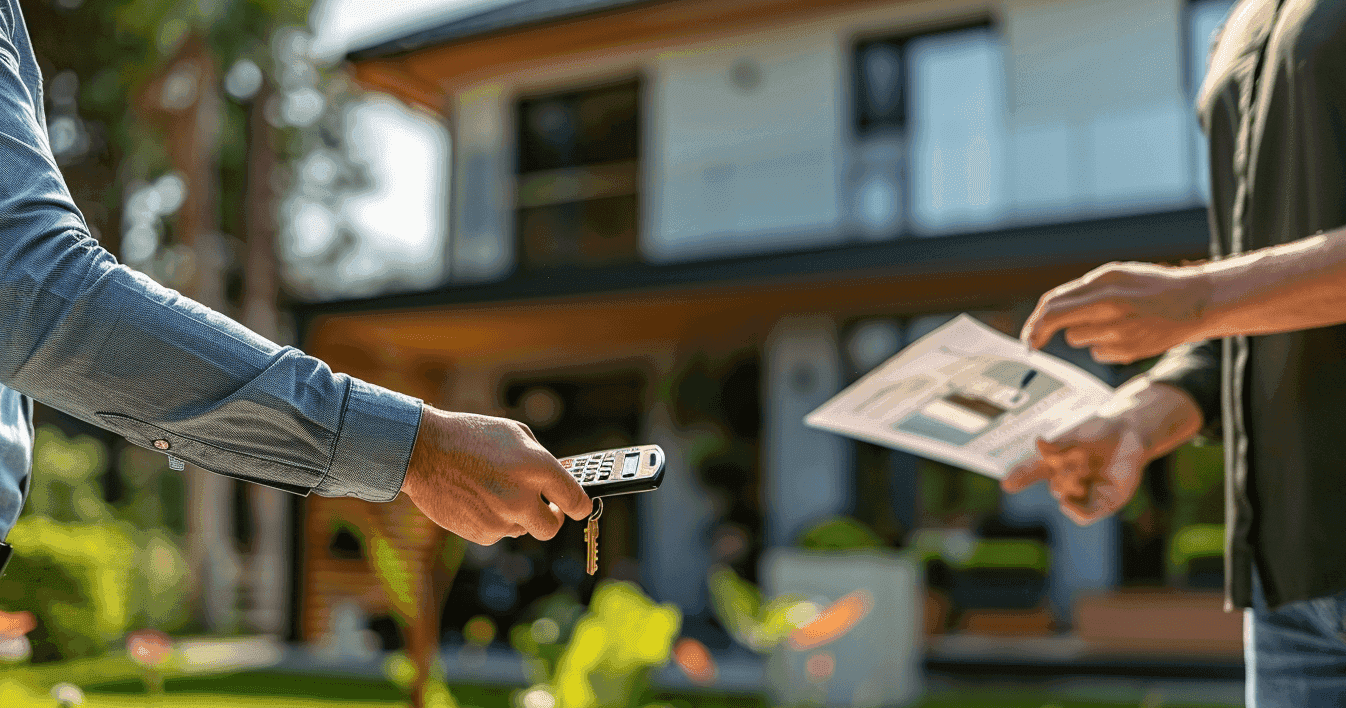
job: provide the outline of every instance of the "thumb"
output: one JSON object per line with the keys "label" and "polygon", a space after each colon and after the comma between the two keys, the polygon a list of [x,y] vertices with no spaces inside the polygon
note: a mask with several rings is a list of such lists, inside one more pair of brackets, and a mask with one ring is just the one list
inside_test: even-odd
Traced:
{"label": "thumb", "polygon": [[1060,453],[1067,446],[1048,441],[1042,438],[1038,438],[1036,442],[1036,446],[1039,453],[1043,458],[1046,458]]}

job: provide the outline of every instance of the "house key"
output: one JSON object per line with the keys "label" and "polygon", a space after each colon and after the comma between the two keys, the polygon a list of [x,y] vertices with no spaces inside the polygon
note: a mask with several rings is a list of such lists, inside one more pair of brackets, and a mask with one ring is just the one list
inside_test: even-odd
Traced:
{"label": "house key", "polygon": [[589,575],[595,575],[597,571],[598,553],[599,520],[603,511],[603,498],[596,498],[593,512],[588,519],[584,533],[586,546],[586,570]]}

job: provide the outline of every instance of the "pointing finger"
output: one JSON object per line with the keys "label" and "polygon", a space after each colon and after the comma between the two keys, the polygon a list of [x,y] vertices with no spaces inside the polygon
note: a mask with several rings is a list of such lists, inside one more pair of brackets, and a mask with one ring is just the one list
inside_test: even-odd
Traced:
{"label": "pointing finger", "polygon": [[1066,329],[1066,341],[1070,346],[1079,348],[1115,342],[1121,339],[1114,322],[1101,325],[1096,324],[1084,325],[1077,325]]}
{"label": "pointing finger", "polygon": [[1141,358],[1136,351],[1130,348],[1125,348],[1117,344],[1101,344],[1090,349],[1090,355],[1095,361],[1105,364],[1122,365],[1131,363]]}
{"label": "pointing finger", "polygon": [[1101,324],[1113,321],[1117,316],[1117,307],[1105,300],[1111,293],[1088,292],[1079,295],[1066,297],[1048,295],[1044,297],[1022,330],[1021,338],[1035,348],[1043,348],[1059,330],[1082,325]]}

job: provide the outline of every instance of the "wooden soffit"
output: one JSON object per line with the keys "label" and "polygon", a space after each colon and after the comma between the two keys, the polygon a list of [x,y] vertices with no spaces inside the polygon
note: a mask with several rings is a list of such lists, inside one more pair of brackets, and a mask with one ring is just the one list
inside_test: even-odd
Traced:
{"label": "wooden soffit", "polygon": [[1089,269],[1087,265],[1057,266],[1028,270],[989,272],[966,276],[862,277],[821,282],[787,282],[747,287],[707,287],[569,297],[490,304],[458,305],[410,310],[321,315],[313,320],[306,342],[307,350],[342,370],[365,369],[371,362],[344,362],[345,358],[367,359],[373,352],[387,366],[396,361],[493,365],[550,354],[568,363],[603,361],[617,352],[643,352],[702,340],[758,342],[780,316],[819,313],[843,317],[910,314],[1010,306],[1029,303],[1046,290]]}
{"label": "wooden soffit", "polygon": [[351,62],[355,81],[368,88],[389,92],[408,102],[441,112],[447,107],[446,97],[461,85],[486,78],[503,70],[550,62],[564,56],[609,51],[629,47],[705,41],[763,27],[801,22],[846,8],[894,4],[892,0],[665,0],[602,13],[517,28],[434,46],[395,56],[362,59]]}

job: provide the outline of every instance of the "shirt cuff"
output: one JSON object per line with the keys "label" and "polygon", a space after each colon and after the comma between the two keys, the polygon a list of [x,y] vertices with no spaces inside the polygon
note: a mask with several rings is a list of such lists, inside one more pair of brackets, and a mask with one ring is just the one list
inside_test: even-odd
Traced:
{"label": "shirt cuff", "polygon": [[416,439],[423,408],[420,400],[356,379],[352,377],[331,465],[325,477],[313,491],[319,495],[331,497],[352,496],[373,502],[386,502],[395,499],[400,492]]}

